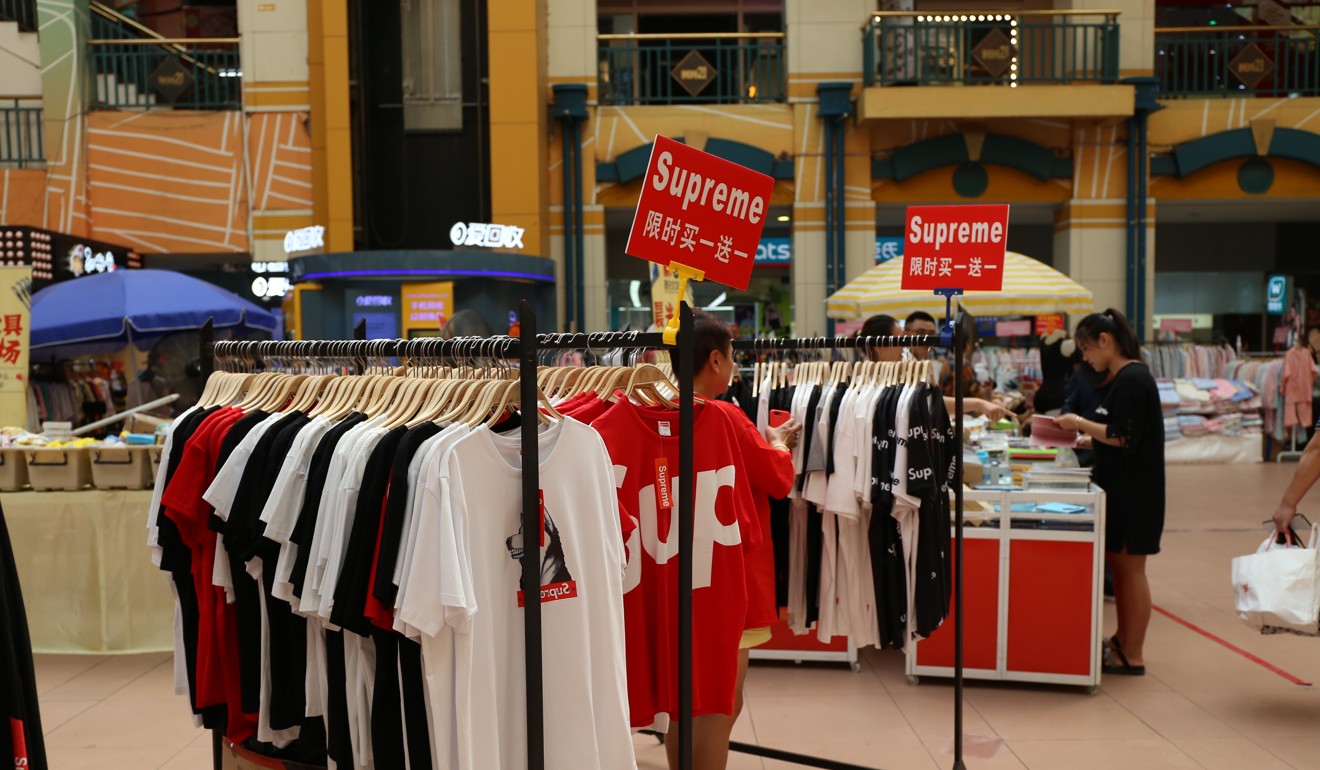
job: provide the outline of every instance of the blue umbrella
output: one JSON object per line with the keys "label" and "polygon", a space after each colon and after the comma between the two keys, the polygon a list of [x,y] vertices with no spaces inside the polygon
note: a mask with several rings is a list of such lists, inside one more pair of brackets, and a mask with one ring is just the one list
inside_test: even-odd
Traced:
{"label": "blue umbrella", "polygon": [[71,355],[114,351],[132,343],[143,349],[167,334],[200,329],[210,318],[217,330],[226,330],[234,336],[256,331],[273,332],[277,325],[276,318],[269,312],[231,292],[185,274],[164,270],[121,270],[84,277],[50,286],[31,296],[31,346],[36,351],[58,348]]}

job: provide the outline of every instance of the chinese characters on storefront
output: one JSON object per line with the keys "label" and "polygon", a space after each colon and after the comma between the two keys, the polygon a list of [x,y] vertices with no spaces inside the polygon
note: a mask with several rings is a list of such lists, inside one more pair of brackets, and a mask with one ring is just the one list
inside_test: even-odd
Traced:
{"label": "chinese characters on storefront", "polygon": [[27,399],[26,392],[29,363],[30,305],[32,282],[32,268],[0,268],[0,425],[25,425],[27,421],[26,409]]}
{"label": "chinese characters on storefront", "polygon": [[437,282],[406,284],[402,288],[402,331],[404,338],[437,335],[453,314],[453,282],[443,281]]}

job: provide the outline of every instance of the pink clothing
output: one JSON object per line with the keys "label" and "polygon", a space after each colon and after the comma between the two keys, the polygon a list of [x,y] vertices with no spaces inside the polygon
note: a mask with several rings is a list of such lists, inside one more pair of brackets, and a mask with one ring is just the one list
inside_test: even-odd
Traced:
{"label": "pink clothing", "polygon": [[1310,352],[1306,348],[1294,347],[1285,355],[1282,378],[1282,387],[1285,404],[1285,428],[1297,425],[1309,428],[1314,424],[1312,412],[1312,391],[1316,374],[1316,367]]}

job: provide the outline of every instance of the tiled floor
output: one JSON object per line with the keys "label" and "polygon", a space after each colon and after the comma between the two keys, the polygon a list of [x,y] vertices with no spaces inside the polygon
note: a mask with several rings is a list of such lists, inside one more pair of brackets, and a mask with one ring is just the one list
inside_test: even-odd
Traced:
{"label": "tiled floor", "polygon": [[[995,752],[989,758],[968,754],[967,767],[1049,770],[1205,768],[1212,769],[1320,768],[1320,691],[1296,684],[1158,613],[1153,619],[1146,657],[1150,675],[1144,678],[1109,677],[1097,696],[1066,688],[969,684],[966,703],[966,742]],[[734,733],[737,740],[889,770],[953,767],[952,755],[944,750],[952,740],[953,687],[927,681],[914,688],[905,681],[902,658],[895,653],[866,653],[859,675],[834,666],[754,665],[747,685],[747,708]],[[1259,636],[1239,622],[1232,611],[1228,569],[1231,557],[1251,551],[1265,535],[1255,525],[1268,516],[1293,466],[1170,467],[1170,504],[1164,554],[1149,561],[1156,605],[1302,680],[1320,682],[1320,640],[1290,636]],[[57,770],[204,770],[210,766],[208,735],[194,729],[182,700],[171,694],[172,670],[168,654],[109,658],[42,656],[37,665],[51,767]],[[663,750],[649,737],[636,738],[642,768],[665,768]],[[734,754],[730,770],[775,770],[799,766]]]}

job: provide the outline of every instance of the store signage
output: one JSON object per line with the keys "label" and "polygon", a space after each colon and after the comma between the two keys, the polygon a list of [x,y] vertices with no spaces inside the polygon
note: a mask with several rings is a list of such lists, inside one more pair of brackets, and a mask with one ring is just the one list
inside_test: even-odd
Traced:
{"label": "store signage", "polygon": [[771,238],[763,238],[757,248],[755,259],[755,266],[786,266],[791,263],[792,255],[792,245],[791,238],[781,237],[773,237]]}
{"label": "store signage", "polygon": [[995,337],[1007,337],[1030,336],[1032,333],[1032,325],[1030,321],[1026,320],[1016,320],[1012,321],[1000,321],[995,324]]}
{"label": "store signage", "polygon": [[875,263],[878,264],[884,263],[903,256],[903,250],[904,238],[900,236],[877,236],[875,243]]}
{"label": "store signage", "polygon": [[370,308],[389,308],[394,306],[394,296],[386,295],[358,295],[355,299],[355,303],[357,307]]}
{"label": "store signage", "polygon": [[69,270],[75,277],[90,274],[113,272],[118,266],[114,255],[112,251],[97,252],[91,247],[81,244],[77,244],[70,251],[68,259]]}
{"label": "store signage", "polygon": [[678,264],[704,272],[704,278],[742,291],[747,288],[764,225],[774,182],[773,178],[659,135],[654,143],[625,253],[665,266]]}
{"label": "store signage", "polygon": [[992,28],[972,50],[972,56],[986,71],[993,78],[999,78],[1010,69],[1017,56],[1017,51],[1011,40],[998,28]]}
{"label": "store signage", "polygon": [[526,229],[509,225],[482,223],[469,223],[457,222],[451,228],[450,234],[451,242],[456,246],[471,246],[491,248],[525,248],[522,239]]}
{"label": "store signage", "polygon": [[1266,314],[1281,315],[1285,313],[1287,308],[1288,277],[1284,275],[1270,275],[1267,281],[1266,304]]}
{"label": "store signage", "polygon": [[257,275],[253,280],[251,287],[251,294],[258,299],[272,299],[285,296],[292,287],[288,275],[288,262],[252,262],[251,271]]}
{"label": "store signage", "polygon": [[285,253],[289,255],[308,252],[318,251],[324,248],[324,240],[325,226],[311,226],[287,232],[283,244]]}
{"label": "store signage", "polygon": [[[653,322],[656,327],[663,328],[675,314],[679,296],[680,280],[678,275],[659,265],[651,265],[651,294],[653,317]],[[692,302],[692,290],[689,284],[686,300]]]}
{"label": "store signage", "polygon": [[1273,63],[1263,51],[1253,43],[1248,45],[1229,61],[1228,70],[1249,89],[1253,89],[1263,80],[1271,74],[1274,68]]}
{"label": "store signage", "polygon": [[27,389],[29,373],[30,303],[32,288],[32,270],[26,267],[0,267],[0,425],[24,425],[27,415]]}
{"label": "store signage", "polygon": [[689,95],[695,97],[707,88],[716,79],[717,71],[697,50],[692,50],[685,55],[671,71],[672,76]]}
{"label": "store signage", "polygon": [[1000,318],[993,316],[975,316],[975,327],[977,336],[984,337],[991,337],[996,336],[995,334]]}
{"label": "store signage", "polygon": [[[755,266],[788,266],[792,260],[792,239],[787,237],[767,237],[762,239],[756,253]],[[875,238],[874,251],[874,260],[877,265],[903,256],[903,238],[895,236],[879,236]]]}
{"label": "store signage", "polygon": [[404,284],[401,290],[402,318],[402,329],[404,337],[409,338],[419,335],[414,332],[439,332],[453,313],[453,281]]}
{"label": "store signage", "polygon": [[1049,314],[1037,316],[1035,320],[1035,331],[1038,336],[1046,336],[1056,331],[1065,330],[1064,317],[1062,314]]}
{"label": "store signage", "polygon": [[981,291],[997,291],[1002,288],[1008,224],[1009,208],[1007,204],[982,205],[912,206],[907,209],[904,252],[905,263],[901,288],[907,290],[959,289]]}
{"label": "store signage", "polygon": [[1188,317],[1164,317],[1159,320],[1159,331],[1165,333],[1192,333],[1194,326],[1194,322],[1192,318]]}
{"label": "store signage", "polygon": [[168,102],[174,102],[192,85],[193,77],[191,73],[182,66],[177,56],[169,56],[156,67],[148,77],[148,83],[157,96]]}

